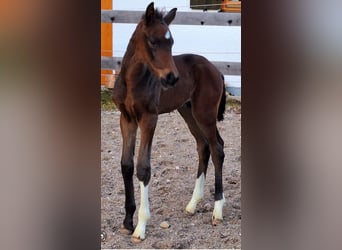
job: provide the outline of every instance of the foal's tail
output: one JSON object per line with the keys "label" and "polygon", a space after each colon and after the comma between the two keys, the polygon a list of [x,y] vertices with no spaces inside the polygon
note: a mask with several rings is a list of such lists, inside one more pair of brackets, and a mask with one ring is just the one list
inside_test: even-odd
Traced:
{"label": "foal's tail", "polygon": [[220,121],[222,121],[224,118],[224,114],[226,106],[226,101],[227,99],[226,94],[226,90],[224,82],[224,78],[222,74],[221,76],[223,81],[223,89],[221,98],[218,110],[217,120]]}

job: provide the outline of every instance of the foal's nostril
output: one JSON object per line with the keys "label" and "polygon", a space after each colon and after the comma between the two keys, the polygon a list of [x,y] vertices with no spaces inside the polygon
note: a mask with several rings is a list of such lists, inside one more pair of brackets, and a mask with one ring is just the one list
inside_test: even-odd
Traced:
{"label": "foal's nostril", "polygon": [[174,77],[176,76],[171,72],[167,74],[166,79],[167,84],[172,85],[174,85],[178,79],[178,77]]}
{"label": "foal's nostril", "polygon": [[172,74],[171,72],[167,74],[166,78],[168,83],[169,83],[173,82],[174,77],[173,72]]}

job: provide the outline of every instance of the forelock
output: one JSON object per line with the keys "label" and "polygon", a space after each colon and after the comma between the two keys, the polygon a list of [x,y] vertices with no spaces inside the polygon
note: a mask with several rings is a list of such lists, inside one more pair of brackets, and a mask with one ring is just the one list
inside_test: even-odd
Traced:
{"label": "forelock", "polygon": [[[160,10],[156,8],[154,12],[155,21],[156,20],[162,21],[165,14],[166,13],[165,10]],[[142,20],[146,19],[145,18],[145,14],[142,15]]]}
{"label": "forelock", "polygon": [[161,20],[163,20],[163,17],[165,13],[165,11],[157,9],[155,9],[155,15],[156,19]]}

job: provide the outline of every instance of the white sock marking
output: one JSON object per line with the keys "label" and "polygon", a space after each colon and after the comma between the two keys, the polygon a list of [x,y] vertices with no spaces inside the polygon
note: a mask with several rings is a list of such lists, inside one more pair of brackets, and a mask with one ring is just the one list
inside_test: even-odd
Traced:
{"label": "white sock marking", "polygon": [[202,199],[204,195],[204,184],[205,180],[204,173],[202,173],[201,176],[196,179],[195,186],[192,197],[190,201],[186,207],[186,211],[194,215],[196,207],[199,201],[202,200]]}
{"label": "white sock marking", "polygon": [[225,200],[224,193],[222,194],[223,198],[221,200],[215,201],[213,213],[213,219],[223,220],[223,216],[222,212],[224,204],[225,204]]}
{"label": "white sock marking", "polygon": [[147,221],[151,218],[150,217],[149,203],[148,196],[148,185],[146,186],[144,186],[143,182],[139,182],[140,184],[141,198],[141,202],[138,215],[138,223],[133,234],[133,237],[143,239],[141,240],[145,239],[145,233]]}

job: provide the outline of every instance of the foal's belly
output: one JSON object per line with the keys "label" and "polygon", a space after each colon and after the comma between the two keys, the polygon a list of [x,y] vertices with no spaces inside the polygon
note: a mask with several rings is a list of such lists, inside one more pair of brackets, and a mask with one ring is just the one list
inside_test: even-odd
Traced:
{"label": "foal's belly", "polygon": [[162,90],[158,107],[158,110],[159,114],[166,113],[170,112],[180,107],[185,103],[191,100],[191,96],[193,91],[193,87],[192,84],[187,84],[184,82],[180,80],[181,81],[177,82],[175,87],[166,90]]}

